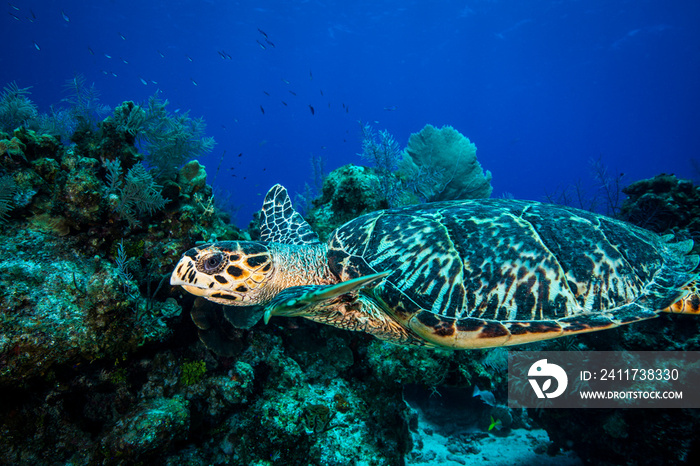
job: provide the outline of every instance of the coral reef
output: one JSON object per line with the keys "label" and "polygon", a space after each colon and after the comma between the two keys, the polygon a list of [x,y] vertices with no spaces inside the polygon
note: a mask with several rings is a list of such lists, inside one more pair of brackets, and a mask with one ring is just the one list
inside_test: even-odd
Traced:
{"label": "coral reef", "polygon": [[213,149],[215,142],[213,138],[204,136],[206,125],[203,119],[199,118],[195,119],[190,118],[187,112],[174,115],[167,110],[168,101],[160,98],[158,92],[150,97],[147,104],[137,105],[132,102],[126,102],[115,110],[112,117],[105,122],[115,127],[118,132],[125,134],[136,140],[137,144],[144,153],[146,159],[150,165],[157,168],[161,178],[166,179],[174,175],[179,167],[191,159],[207,153]]}
{"label": "coral reef", "polygon": [[[80,240],[73,237],[57,238],[53,235],[30,229],[4,239],[0,251],[5,259],[0,265],[0,285],[5,292],[0,299],[3,336],[0,350],[0,383],[12,383],[17,385],[36,377],[54,377],[50,374],[68,364],[78,364],[103,357],[117,358],[123,354],[134,351],[148,341],[162,341],[170,332],[165,320],[180,315],[180,306],[172,300],[150,303],[136,291],[132,294],[127,293],[111,262],[107,258],[76,255],[75,251],[81,250]],[[148,307],[147,315],[143,310]]]}
{"label": "coral reef", "polygon": [[307,212],[306,219],[321,239],[325,240],[329,233],[339,226],[363,214],[390,207],[385,198],[380,194],[382,182],[379,175],[372,169],[348,164],[333,171],[324,179],[321,197],[312,201],[312,208]]}
{"label": "coral reef", "polygon": [[[242,238],[242,233],[221,221],[203,165],[191,160],[160,188],[145,170],[133,136],[108,119],[97,124],[97,131],[79,131],[71,135],[75,145],[65,146],[57,139],[22,127],[1,138],[12,142],[12,149],[4,152],[5,224],[0,241],[0,270],[2,335],[0,339],[0,391],[7,402],[0,403],[0,463],[130,464],[144,462],[244,464],[288,458],[288,464],[340,464],[348,461],[398,465],[410,446],[406,425],[407,409],[401,401],[401,386],[394,383],[382,396],[376,397],[377,385],[359,383],[354,374],[366,356],[355,356],[348,334],[320,333],[318,339],[310,340],[308,326],[282,338],[290,329],[275,325],[238,332],[240,344],[234,357],[214,359],[196,339],[195,327],[182,310],[192,308],[192,300],[163,285],[180,253],[202,240]],[[140,184],[140,189],[162,196],[157,208],[148,208],[149,201],[129,195],[129,184]],[[118,206],[133,198],[129,213]],[[309,355],[322,354],[322,360]]]}
{"label": "coral reef", "polygon": [[323,241],[336,228],[361,215],[378,210],[421,202],[489,197],[492,191],[490,171],[483,172],[476,158],[476,147],[465,137],[449,126],[438,129],[429,124],[418,133],[411,135],[408,147],[401,153],[395,140],[386,130],[376,132],[367,124],[362,127],[362,158],[370,163],[370,167],[360,167],[350,164],[338,168],[323,178],[321,196],[309,202],[308,194],[300,196],[304,204],[305,218]]}
{"label": "coral reef", "polygon": [[[20,126],[0,135],[3,173],[0,179],[0,255],[0,464],[204,464],[377,465],[426,464],[444,459],[458,463],[481,460],[479,441],[520,438],[540,454],[570,446],[589,461],[643,463],[665,458],[689,462],[697,454],[696,413],[684,410],[654,414],[637,410],[575,413],[548,410],[532,413],[554,441],[550,446],[544,436],[521,433],[533,425],[526,412],[506,409],[506,350],[448,352],[394,346],[365,335],[318,325],[298,318],[272,319],[268,325],[251,325],[241,313],[242,328],[220,326],[222,313],[238,312],[209,304],[209,308],[165,283],[182,252],[205,240],[247,238],[252,234],[227,225],[214,202],[205,167],[193,159],[181,160],[169,178],[151,175],[142,164],[148,158],[137,149],[142,115],[137,105],[126,101],[107,119],[70,134],[72,142]],[[330,174],[310,214],[320,234],[362,213],[388,207],[377,170],[347,165]],[[566,341],[542,343],[537,349],[638,349],[699,350],[698,319],[660,317],[664,320]],[[196,335],[207,341],[207,326],[218,328],[215,343],[229,346],[225,356],[215,356]],[[136,183],[158,202],[128,195],[128,183]],[[681,213],[697,198],[683,187],[685,204],[677,206]],[[440,450],[428,441],[439,436],[449,437]],[[474,387],[493,396],[473,397]],[[661,324],[667,332],[650,331]]]}
{"label": "coral reef", "polygon": [[651,179],[637,181],[624,188],[623,191],[628,197],[623,203],[621,210],[620,217],[625,220],[647,229],[660,233],[671,233],[683,230],[694,232],[700,232],[700,188],[691,181],[679,179],[675,175],[660,174]]}

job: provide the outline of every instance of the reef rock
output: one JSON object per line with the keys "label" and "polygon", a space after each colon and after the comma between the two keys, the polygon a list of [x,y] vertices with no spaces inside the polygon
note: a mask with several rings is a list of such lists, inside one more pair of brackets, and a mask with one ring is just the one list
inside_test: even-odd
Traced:
{"label": "reef rock", "polygon": [[623,219],[642,227],[660,233],[676,230],[700,231],[700,187],[689,180],[678,179],[675,175],[660,174],[650,179],[637,181],[624,188],[623,192],[629,197],[622,204],[621,215]]}
{"label": "reef rock", "polygon": [[307,215],[307,220],[322,240],[332,231],[339,226],[363,214],[387,208],[386,201],[380,194],[380,182],[377,174],[370,168],[349,164],[332,171],[323,182],[322,194],[320,198],[313,201],[313,207]]}

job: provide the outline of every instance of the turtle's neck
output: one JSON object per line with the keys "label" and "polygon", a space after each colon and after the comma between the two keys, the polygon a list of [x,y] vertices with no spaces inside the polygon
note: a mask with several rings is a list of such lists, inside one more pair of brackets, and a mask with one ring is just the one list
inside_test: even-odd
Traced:
{"label": "turtle's neck", "polygon": [[338,279],[330,270],[327,263],[327,246],[323,244],[301,245],[291,245],[279,243],[268,243],[267,246],[272,254],[275,272],[272,278],[272,284],[276,290],[275,294],[283,289],[294,286],[313,285],[325,285],[337,283]]}

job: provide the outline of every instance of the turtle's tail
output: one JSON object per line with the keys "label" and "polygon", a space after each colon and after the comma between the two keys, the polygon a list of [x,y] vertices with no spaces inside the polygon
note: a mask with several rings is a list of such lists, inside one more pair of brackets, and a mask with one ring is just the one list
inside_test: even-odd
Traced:
{"label": "turtle's tail", "polygon": [[687,292],[684,297],[662,311],[665,312],[683,314],[691,314],[700,315],[700,281],[698,279],[692,281],[687,285],[684,288]]}

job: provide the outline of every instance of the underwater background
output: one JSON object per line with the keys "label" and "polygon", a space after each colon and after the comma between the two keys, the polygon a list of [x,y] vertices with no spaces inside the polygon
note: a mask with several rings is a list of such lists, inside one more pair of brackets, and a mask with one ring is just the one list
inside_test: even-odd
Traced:
{"label": "underwater background", "polygon": [[700,39],[697,29],[700,7],[692,2],[634,1],[423,1],[291,2],[157,1],[84,2],[83,1],[10,2],[0,32],[4,40],[0,83],[16,82],[19,87],[32,86],[31,98],[43,112],[66,96],[62,86],[78,72],[100,92],[100,103],[114,107],[126,99],[141,103],[160,89],[171,110],[190,111],[192,117],[203,117],[217,145],[201,162],[208,168],[209,179],[239,207],[238,223],[245,227],[269,187],[280,182],[293,193],[302,191],[310,176],[312,156],[325,158],[327,171],[351,162],[360,164],[360,120],[389,131],[401,146],[426,124],[451,125],[477,145],[480,163],[493,173],[494,197],[509,191],[516,198],[543,200],[546,193],[582,180],[589,192],[597,187],[591,176],[591,160],[601,159],[612,173],[622,173],[629,183],[664,172],[686,177],[699,176],[690,161],[698,155]]}
{"label": "underwater background", "polygon": [[697,240],[700,232],[700,30],[700,3],[675,1],[269,1],[12,1],[2,4],[0,75],[0,464],[268,464],[273,465],[526,464],[698,464],[700,416],[694,409],[516,410],[507,408],[507,351],[530,350],[700,350],[700,318],[669,315],[623,328],[516,348],[451,352],[389,345],[362,333],[347,332],[296,318],[273,318],[268,325],[231,325],[225,309],[169,286],[168,279],[183,252],[208,240],[254,240],[261,234],[254,218],[270,186],[281,183],[320,238],[350,219],[378,209],[435,200],[498,197],[554,202],[613,216],[659,233]]}

